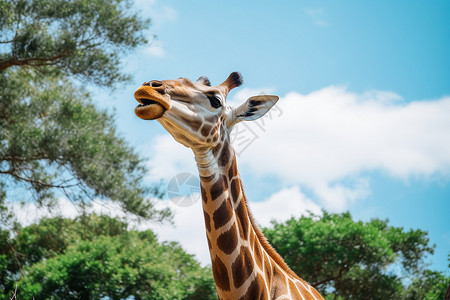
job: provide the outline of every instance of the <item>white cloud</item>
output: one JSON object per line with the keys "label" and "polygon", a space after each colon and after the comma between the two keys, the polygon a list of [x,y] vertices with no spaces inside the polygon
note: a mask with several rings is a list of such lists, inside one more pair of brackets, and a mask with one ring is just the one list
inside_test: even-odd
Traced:
{"label": "white cloud", "polygon": [[[312,189],[324,204],[326,209],[337,210],[345,209],[349,203],[370,193],[369,180],[357,177],[361,172],[368,171],[381,170],[393,176],[405,179],[415,176],[428,176],[436,174],[449,174],[450,166],[450,98],[428,101],[402,102],[400,96],[390,92],[373,91],[360,94],[351,93],[344,88],[331,86],[305,95],[290,93],[280,99],[278,105],[283,115],[266,122],[264,129],[240,156],[240,165],[250,167],[257,175],[274,175],[290,184],[302,185]],[[340,180],[351,178],[352,186],[340,184]],[[258,124],[247,123],[245,126],[258,130]]]}
{"label": "white cloud", "polygon": [[161,135],[157,136],[152,140],[148,150],[150,159],[148,163],[151,172],[148,174],[147,179],[154,182],[158,182],[160,179],[169,180],[180,173],[187,173],[196,174],[198,173],[194,157],[192,150],[183,146],[174,140],[173,137],[167,134],[168,135]]}
{"label": "white cloud", "polygon": [[264,88],[244,88],[237,91],[231,98],[227,99],[227,103],[232,106],[236,107],[240,105],[246,101],[249,98],[253,96],[260,95],[266,95],[271,94],[275,92],[275,88],[271,87],[268,87]]}
{"label": "white cloud", "polygon": [[319,183],[314,186],[314,191],[318,197],[325,208],[330,211],[337,212],[346,210],[348,208],[348,204],[353,202],[359,199],[365,198],[370,192],[369,178],[355,178],[351,183],[353,184],[350,186],[346,186],[342,184],[337,184]]}
{"label": "white cloud", "polygon": [[142,50],[144,54],[160,58],[161,56],[162,58],[165,54],[165,53],[164,49],[160,41],[155,41],[146,48]]}
{"label": "white cloud", "polygon": [[[203,211],[202,208],[201,201],[195,202],[192,206],[184,207],[178,207],[171,201],[167,200],[162,202],[165,207],[169,207],[174,212],[174,225],[168,225],[152,224],[148,226],[156,232],[160,241],[176,241],[180,243],[187,252],[194,254],[199,261],[204,265],[210,264],[210,259],[206,235]],[[198,195],[191,195],[196,199],[202,197]]]}
{"label": "white cloud", "polygon": [[[30,202],[22,205],[22,204],[16,202],[12,202],[8,204],[10,206],[10,210],[13,211],[15,216],[20,223],[25,226],[36,223],[41,219],[45,217],[55,217],[59,216],[67,218],[74,218],[80,215],[83,211],[80,206],[72,202],[65,198],[60,198],[55,206],[51,208],[37,206],[35,202]],[[127,217],[131,219],[131,215],[128,215],[123,212],[119,204],[114,202],[101,200],[95,200],[87,210],[88,214],[93,212],[100,214],[108,215],[112,217]]]}
{"label": "white cloud", "polygon": [[272,195],[266,200],[259,202],[250,202],[249,204],[252,215],[255,221],[261,226],[266,227],[270,226],[272,220],[283,221],[290,219],[292,217],[298,218],[299,216],[304,215],[309,211],[315,214],[321,214],[321,210],[319,206],[304,195],[300,190],[298,186],[293,186],[293,187],[281,190]]}

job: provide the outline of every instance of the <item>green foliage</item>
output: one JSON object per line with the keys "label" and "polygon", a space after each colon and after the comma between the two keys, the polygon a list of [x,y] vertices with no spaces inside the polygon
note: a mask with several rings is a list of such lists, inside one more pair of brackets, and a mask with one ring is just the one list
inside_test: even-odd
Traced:
{"label": "green foliage", "polygon": [[150,21],[140,19],[136,13],[130,12],[131,1],[125,0],[115,0],[111,1],[101,0],[88,1],[84,0],[0,0],[0,29],[1,33],[0,42],[0,72],[12,66],[23,66],[46,67],[46,71],[75,75],[80,78],[97,84],[110,86],[114,83],[127,77],[119,72],[119,57],[132,48],[147,42],[142,31],[148,27]]}
{"label": "green foliage", "polygon": [[38,204],[50,207],[61,196],[81,204],[90,204],[93,198],[109,199],[119,203],[124,210],[148,219],[161,220],[169,215],[168,211],[157,211],[149,198],[162,196],[159,188],[143,185],[143,177],[146,173],[145,163],[116,132],[113,115],[95,107],[88,94],[74,78],[87,82],[110,87],[128,77],[120,71],[119,58],[132,48],[147,43],[144,33],[151,21],[140,18],[131,8],[131,1],[125,0],[106,1],[102,0],[87,1],[83,0],[0,0],[0,123],[0,215],[3,223],[12,220],[6,202],[35,200]]}
{"label": "green foliage", "polygon": [[203,268],[176,243],[159,243],[153,232],[129,230],[125,222],[104,216],[89,215],[80,217],[75,220],[60,218],[44,219],[38,224],[18,229],[16,237],[8,241],[13,251],[8,251],[0,257],[1,274],[9,283],[0,299],[5,299],[13,293],[14,279],[19,279],[17,283],[17,299],[82,299],[99,299],[103,297],[114,299],[124,299],[132,296],[136,299],[215,299],[215,286],[209,268]]}
{"label": "green foliage", "polygon": [[145,186],[142,180],[147,171],[143,161],[123,139],[116,134],[113,116],[105,111],[98,110],[89,99],[89,95],[75,87],[64,77],[41,77],[31,70],[16,70],[0,73],[0,83],[3,87],[0,97],[0,180],[5,189],[17,185],[29,188],[32,194],[20,193],[21,200],[26,200],[33,195],[40,204],[50,204],[55,198],[54,192],[59,191],[58,196],[63,196],[75,201],[87,203],[96,197],[111,199],[119,202],[125,210],[147,218],[161,219],[167,215],[167,211],[157,212],[147,196],[158,195],[158,191]]}
{"label": "green foliage", "polygon": [[[211,279],[192,257],[175,244],[160,244],[153,233],[128,230],[127,224],[107,217],[83,216],[74,221],[60,218],[42,220],[40,224],[23,228],[16,224],[15,231],[6,230],[15,216],[8,203],[34,201],[48,208],[63,196],[84,207],[97,198],[113,200],[125,210],[143,218],[161,221],[170,215],[168,210],[156,210],[150,198],[162,196],[158,188],[145,185],[142,177],[147,173],[146,162],[116,133],[113,115],[96,107],[81,84],[86,82],[110,88],[129,77],[120,72],[120,57],[133,48],[147,42],[144,32],[150,24],[131,10],[131,0],[68,0],[0,0],[0,229],[0,299],[10,299],[17,283],[19,287],[17,295],[19,299],[47,299],[96,298],[107,295],[115,299],[132,295],[137,299],[148,293],[151,299],[182,299],[211,287]],[[191,272],[196,280],[188,282],[183,276]],[[168,284],[172,281],[177,281],[173,288]]]}
{"label": "green foliage", "polygon": [[440,300],[445,298],[447,290],[450,286],[450,278],[446,276],[440,272],[425,270],[411,283],[403,295],[402,299],[407,300],[423,299],[424,300]]}
{"label": "green foliage", "polygon": [[[389,226],[387,221],[375,220],[368,222],[354,222],[349,213],[337,214],[330,214],[324,211],[322,217],[314,215],[304,216],[298,219],[293,218],[283,223],[273,222],[273,228],[262,230],[267,238],[294,271],[318,289],[328,299],[402,299],[406,294],[403,280],[408,277],[418,278],[423,262],[423,256],[433,253],[433,247],[429,246],[429,240],[426,232],[419,230],[404,231],[404,229]],[[433,282],[428,279],[427,283]]]}

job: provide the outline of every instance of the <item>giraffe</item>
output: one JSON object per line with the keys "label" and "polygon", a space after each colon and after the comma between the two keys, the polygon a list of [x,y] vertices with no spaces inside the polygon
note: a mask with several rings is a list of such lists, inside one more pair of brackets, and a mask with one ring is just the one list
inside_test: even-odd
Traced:
{"label": "giraffe", "polygon": [[139,104],[135,109],[135,115],[145,120],[157,120],[181,144],[192,149],[198,168],[207,241],[209,249],[213,274],[219,299],[324,299],[314,288],[295,274],[271,246],[253,220],[249,211],[245,194],[237,167],[235,152],[230,142],[230,133],[234,125],[242,121],[250,121],[260,118],[279,100],[277,95],[262,95],[250,97],[246,102],[235,108],[227,104],[225,100],[230,90],[242,84],[242,78],[239,72],[232,72],[224,82],[213,87],[207,77],[202,76],[195,82],[185,78],[160,81],[155,80],[143,83],[136,91],[134,95]]}

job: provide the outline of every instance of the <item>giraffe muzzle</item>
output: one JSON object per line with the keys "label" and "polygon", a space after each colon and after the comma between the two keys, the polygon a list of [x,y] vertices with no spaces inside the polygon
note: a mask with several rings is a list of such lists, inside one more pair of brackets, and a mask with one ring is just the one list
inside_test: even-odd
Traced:
{"label": "giraffe muzzle", "polygon": [[139,117],[146,120],[153,120],[159,118],[163,115],[165,111],[171,108],[170,99],[165,99],[169,97],[167,95],[163,95],[152,87],[150,86],[140,86],[134,94],[135,99],[140,103],[135,109],[135,114]]}

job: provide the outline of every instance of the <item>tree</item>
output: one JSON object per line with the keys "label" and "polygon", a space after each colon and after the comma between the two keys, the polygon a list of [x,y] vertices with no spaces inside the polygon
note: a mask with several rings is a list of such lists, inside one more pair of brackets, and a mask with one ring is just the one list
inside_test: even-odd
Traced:
{"label": "tree", "polygon": [[120,71],[120,57],[123,53],[147,42],[143,30],[148,28],[150,20],[141,18],[131,11],[131,0],[115,0],[111,1],[101,0],[86,1],[82,0],[0,0],[0,28],[1,32],[0,41],[0,72],[15,66],[23,67],[28,66],[38,68],[42,73],[55,72],[68,75],[74,75],[84,80],[97,84],[110,86],[126,78]]}
{"label": "tree", "polygon": [[175,242],[167,242],[159,243],[154,233],[148,230],[144,231],[129,230],[125,222],[105,216],[89,215],[79,217],[75,220],[60,218],[43,219],[39,224],[17,229],[17,236],[1,241],[2,247],[6,241],[15,249],[15,254],[10,251],[0,256],[0,273],[9,285],[3,288],[1,299],[9,299],[14,290],[14,280],[19,276],[16,292],[18,299],[89,299],[99,299],[105,297],[112,299],[125,299],[131,297],[135,299],[215,299],[215,287],[210,268],[203,268]]}
{"label": "tree", "polygon": [[418,299],[427,300],[444,299],[447,291],[450,287],[450,278],[439,272],[428,270],[424,270],[421,275],[420,273],[408,287],[404,293],[402,299],[407,300],[413,300]]}
{"label": "tree", "polygon": [[62,1],[58,0],[0,0],[0,89],[0,208],[5,220],[9,217],[6,201],[34,201],[42,205],[51,205],[61,196],[82,204],[90,204],[94,198],[108,199],[119,202],[124,210],[148,219],[161,220],[168,216],[170,212],[156,210],[150,198],[162,196],[157,188],[144,185],[143,178],[147,171],[144,160],[116,133],[113,115],[96,107],[79,81],[110,87],[128,77],[120,72],[119,58],[123,53],[147,42],[143,35],[150,23],[131,11],[130,2],[123,0],[108,1],[104,0],[87,1],[81,0]]}
{"label": "tree", "polygon": [[[432,279],[422,281],[416,278],[422,278],[423,260],[424,255],[433,253],[433,247],[429,245],[429,240],[426,232],[419,230],[412,230],[406,231],[402,228],[389,226],[388,222],[376,219],[369,222],[355,222],[349,213],[335,214],[324,212],[322,217],[315,215],[303,216],[298,219],[293,218],[283,223],[273,222],[273,228],[266,228],[262,231],[291,268],[314,286],[328,299],[413,299],[406,297],[406,288],[403,284],[405,278],[411,278],[417,282],[423,282],[422,293],[434,284]],[[447,280],[448,285],[449,278],[440,273],[443,277],[442,281]]]}
{"label": "tree", "polygon": [[46,77],[40,78],[32,70],[0,73],[0,83],[4,88],[0,102],[0,175],[0,181],[5,189],[20,186],[31,189],[32,193],[22,192],[16,200],[27,200],[33,196],[41,204],[51,203],[55,198],[55,194],[80,202],[86,202],[97,197],[109,198],[120,202],[125,210],[147,217],[161,217],[165,214],[157,215],[146,195],[157,194],[143,184],[143,178],[147,171],[142,160],[116,133],[112,116],[104,111],[100,111],[92,103],[86,93],[72,87],[67,79]]}

